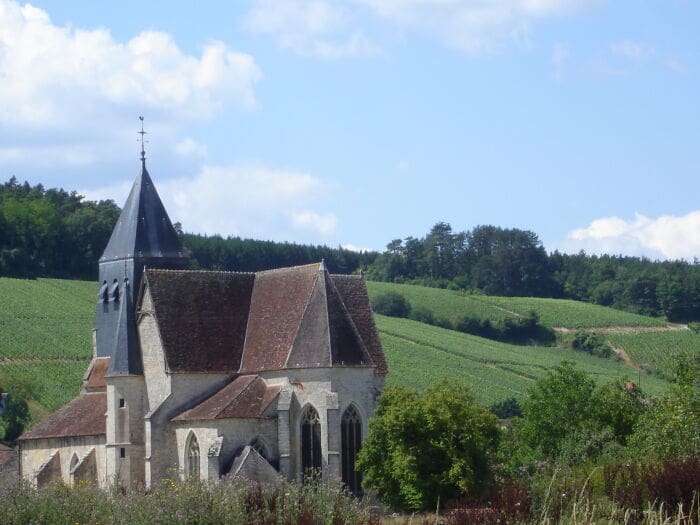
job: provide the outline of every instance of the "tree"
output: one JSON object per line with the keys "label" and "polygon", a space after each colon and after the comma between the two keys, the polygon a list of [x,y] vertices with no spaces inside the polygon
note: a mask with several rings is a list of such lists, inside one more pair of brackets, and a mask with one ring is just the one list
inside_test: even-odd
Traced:
{"label": "tree", "polygon": [[16,393],[13,395],[8,393],[6,397],[4,411],[0,417],[0,429],[2,432],[2,441],[9,445],[14,445],[15,441],[22,433],[25,427],[30,421],[30,415],[27,403],[20,394]]}
{"label": "tree", "polygon": [[388,504],[396,508],[417,510],[436,507],[438,500],[445,501],[466,495],[479,496],[485,492],[491,479],[491,461],[500,437],[496,417],[474,401],[466,387],[445,381],[431,387],[422,394],[404,387],[391,387],[386,389],[379,399],[379,405],[374,418],[370,421],[369,436],[359,455],[357,467],[365,473],[364,485],[374,490]]}
{"label": "tree", "polygon": [[654,460],[691,457],[700,457],[700,358],[697,354],[693,356],[681,355],[675,359],[675,382],[669,393],[654,400],[649,409],[639,420],[629,440],[629,449],[638,457],[646,457]]}
{"label": "tree", "polygon": [[395,292],[387,292],[377,296],[372,303],[372,307],[375,313],[395,317],[399,317],[408,318],[411,312],[411,306],[407,299],[400,294]]}
{"label": "tree", "polygon": [[586,422],[590,420],[590,404],[595,385],[593,379],[584,372],[576,369],[571,362],[564,361],[536,383],[530,390],[523,406],[524,418],[521,429],[522,435],[528,445],[546,456],[557,456],[563,441],[566,437],[584,427]]}

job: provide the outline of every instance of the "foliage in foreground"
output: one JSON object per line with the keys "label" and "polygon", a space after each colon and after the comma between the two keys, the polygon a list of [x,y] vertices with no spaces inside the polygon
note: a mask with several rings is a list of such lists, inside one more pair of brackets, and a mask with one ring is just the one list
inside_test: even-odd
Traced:
{"label": "foliage in foreground", "polygon": [[0,498],[3,507],[0,513],[0,525],[17,525],[29,523],[73,524],[77,523],[170,525],[175,524],[333,524],[367,524],[372,522],[367,506],[353,498],[336,484],[324,483],[264,485],[226,480],[219,483],[208,483],[193,481],[180,483],[167,481],[151,491],[134,488],[125,490],[115,489],[108,492],[89,486],[70,488],[61,484],[38,490],[25,486],[17,488],[0,488]]}
{"label": "foliage in foreground", "polygon": [[497,446],[499,435],[496,417],[473,400],[466,387],[448,382],[442,382],[431,387],[422,394],[404,387],[387,388],[381,396],[376,414],[370,424],[370,434],[359,455],[357,467],[365,473],[365,486],[375,490],[385,503],[400,509],[422,509],[436,505],[440,500],[445,501],[466,494],[481,495],[488,487],[488,481],[491,477],[491,457]]}

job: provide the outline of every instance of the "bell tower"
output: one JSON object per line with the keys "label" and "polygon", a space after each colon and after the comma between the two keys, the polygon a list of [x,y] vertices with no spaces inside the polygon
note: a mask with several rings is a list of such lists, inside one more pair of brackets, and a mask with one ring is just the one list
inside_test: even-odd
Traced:
{"label": "bell tower", "polygon": [[95,347],[96,357],[111,357],[107,374],[111,376],[128,375],[139,375],[143,373],[140,352],[136,336],[135,311],[137,296],[144,267],[168,269],[183,269],[188,267],[189,259],[182,247],[177,235],[146,168],[144,145],[143,117],[141,117],[141,170],[135,180],[106,248],[99,261],[99,281],[101,286],[99,294],[95,324]]}

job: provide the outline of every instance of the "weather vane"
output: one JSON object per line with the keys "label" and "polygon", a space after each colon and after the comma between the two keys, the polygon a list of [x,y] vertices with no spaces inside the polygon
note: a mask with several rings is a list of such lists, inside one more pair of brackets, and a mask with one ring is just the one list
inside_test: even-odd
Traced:
{"label": "weather vane", "polygon": [[144,135],[148,133],[146,132],[145,132],[143,127],[144,123],[144,118],[143,116],[139,116],[139,118],[141,122],[141,130],[137,133],[141,135],[140,141],[141,143],[141,160],[145,167],[145,152],[144,145],[147,141],[144,140]]}

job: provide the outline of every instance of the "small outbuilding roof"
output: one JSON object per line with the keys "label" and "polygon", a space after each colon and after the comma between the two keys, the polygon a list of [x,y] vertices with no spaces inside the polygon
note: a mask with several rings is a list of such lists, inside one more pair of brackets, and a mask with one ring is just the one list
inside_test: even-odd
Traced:
{"label": "small outbuilding roof", "polygon": [[237,378],[204,401],[175,417],[171,421],[187,421],[238,418],[258,418],[263,417],[265,411],[281,391],[279,386],[267,386],[264,380],[256,375],[244,375]]}
{"label": "small outbuilding roof", "polygon": [[81,393],[68,404],[52,414],[21,436],[19,440],[29,440],[55,438],[74,436],[88,436],[105,434],[106,428],[107,396],[106,392]]}

